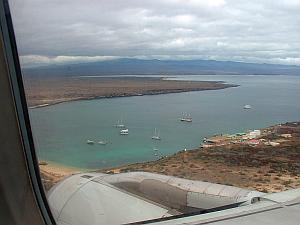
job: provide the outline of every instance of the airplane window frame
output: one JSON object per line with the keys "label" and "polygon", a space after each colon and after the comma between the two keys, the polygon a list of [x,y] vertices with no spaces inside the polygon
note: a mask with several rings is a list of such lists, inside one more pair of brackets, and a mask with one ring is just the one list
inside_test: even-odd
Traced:
{"label": "airplane window frame", "polygon": [[11,90],[14,99],[18,122],[22,140],[23,147],[27,168],[36,200],[45,224],[50,225],[55,225],[56,223],[52,215],[44,189],[40,174],[31,128],[28,109],[25,95],[19,58],[12,21],[8,0],[2,0],[0,3],[0,22],[3,41],[4,52],[8,69],[8,75],[10,80]]}
{"label": "airplane window frame", "polygon": [[[14,106],[17,114],[17,118],[23,146],[23,151],[27,168],[27,172],[29,176],[37,204],[45,225],[55,225],[57,224],[52,214],[48,201],[46,192],[41,177],[38,159],[36,152],[30,120],[28,107],[23,82],[22,72],[20,63],[11,14],[9,6],[9,0],[0,0],[0,26],[3,43],[4,53],[8,70],[8,75],[10,82],[11,90],[14,100]],[[180,218],[199,215],[234,208],[244,203],[245,202],[236,203],[214,208],[192,213],[186,213],[178,215],[155,219],[135,222],[128,224],[153,224],[157,222],[167,221],[171,222],[173,220]],[[260,201],[259,197],[255,199],[255,201]]]}

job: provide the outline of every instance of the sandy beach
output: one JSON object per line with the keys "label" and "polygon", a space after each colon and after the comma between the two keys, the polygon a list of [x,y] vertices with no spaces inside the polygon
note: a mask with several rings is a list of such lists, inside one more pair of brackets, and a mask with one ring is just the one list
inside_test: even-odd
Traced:
{"label": "sandy beach", "polygon": [[72,167],[69,167],[58,164],[52,162],[40,161],[39,164],[40,171],[42,180],[44,184],[46,190],[48,190],[54,185],[64,178],[77,173],[84,172],[85,170]]}

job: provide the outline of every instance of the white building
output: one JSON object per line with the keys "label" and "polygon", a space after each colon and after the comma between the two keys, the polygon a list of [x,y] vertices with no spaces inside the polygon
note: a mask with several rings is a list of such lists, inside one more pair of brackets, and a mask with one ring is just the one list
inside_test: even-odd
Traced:
{"label": "white building", "polygon": [[254,131],[250,131],[248,137],[249,135],[249,139],[252,139],[256,138],[261,135],[261,131],[259,130],[252,130]]}

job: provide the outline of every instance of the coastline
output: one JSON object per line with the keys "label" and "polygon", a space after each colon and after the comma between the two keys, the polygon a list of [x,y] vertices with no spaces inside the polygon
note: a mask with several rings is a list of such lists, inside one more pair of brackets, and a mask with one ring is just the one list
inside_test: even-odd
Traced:
{"label": "coastline", "polygon": [[[300,187],[300,165],[299,161],[300,155],[300,122],[275,125],[267,128],[260,129],[261,134],[253,138],[249,137],[244,141],[242,136],[237,135],[237,139],[231,137],[234,135],[228,135],[229,140],[222,140],[226,135],[213,136],[217,139],[222,141],[213,143],[209,146],[203,145],[197,149],[180,151],[170,156],[164,157],[159,160],[133,164],[106,169],[97,170],[99,172],[112,174],[125,172],[142,171],[156,173],[184,178],[192,180],[198,180],[228,185],[265,192],[277,192]],[[237,142],[239,137],[242,142]],[[245,137],[250,134],[245,134]]]}
{"label": "coastline", "polygon": [[127,77],[109,78],[105,77],[91,78],[83,78],[73,77],[69,78],[64,77],[60,78],[44,78],[39,80],[29,79],[25,80],[26,85],[25,86],[29,109],[33,109],[45,107],[67,102],[83,100],[90,100],[108,98],[130,97],[148,95],[155,95],[176,93],[213,90],[219,90],[233,87],[237,87],[240,85],[228,84],[222,81],[185,81],[167,80],[162,77],[161,78],[141,77],[137,78]]}
{"label": "coastline", "polygon": [[68,166],[48,161],[39,161],[39,167],[42,181],[46,190],[48,190],[57,183],[63,179],[74,174],[81,173],[81,172],[85,172],[88,170]]}
{"label": "coastline", "polygon": [[[142,171],[179,177],[194,180],[198,180],[229,185],[266,192],[277,192],[300,187],[300,164],[298,159],[300,158],[300,122],[289,123],[276,125],[266,128],[260,129],[261,133],[254,138],[246,139],[246,141],[236,142],[243,139],[238,133],[235,138],[231,139],[233,135],[222,135],[210,137],[210,140],[216,141],[208,147],[204,145],[197,149],[180,151],[172,155],[153,161],[137,163],[111,168],[107,168],[96,170],[86,170],[59,165],[50,162],[49,165],[40,165],[43,181],[47,190],[65,177],[80,172],[98,172],[111,174],[115,174],[125,172]],[[254,141],[260,140],[259,145]],[[227,137],[231,137],[229,142]]]}
{"label": "coastline", "polygon": [[51,106],[63,103],[77,101],[94,100],[101,99],[114,98],[131,97],[135,97],[149,95],[157,95],[168,94],[181,93],[188,92],[203,91],[216,90],[220,90],[233,87],[238,87],[238,85],[234,85],[225,87],[220,88],[210,89],[206,89],[184,90],[164,91],[148,93],[141,93],[120,95],[102,96],[98,96],[82,98],[73,98],[56,102],[48,103],[37,105],[30,106],[27,108],[31,109],[42,108]]}

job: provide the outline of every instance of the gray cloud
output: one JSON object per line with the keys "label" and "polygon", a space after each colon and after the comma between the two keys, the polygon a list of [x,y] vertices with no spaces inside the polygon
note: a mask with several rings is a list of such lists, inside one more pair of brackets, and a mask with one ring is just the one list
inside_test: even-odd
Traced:
{"label": "gray cloud", "polygon": [[63,0],[11,0],[10,2],[21,61],[26,65],[60,63],[84,61],[105,60],[118,57],[156,58],[167,59],[210,59],[292,64],[300,65],[300,0],[284,0],[280,1],[262,0],[243,1],[227,0],[153,0],[149,1],[133,0]]}

